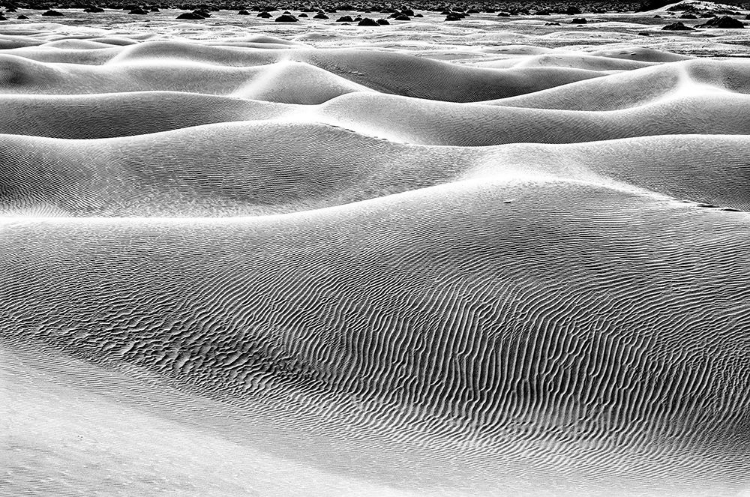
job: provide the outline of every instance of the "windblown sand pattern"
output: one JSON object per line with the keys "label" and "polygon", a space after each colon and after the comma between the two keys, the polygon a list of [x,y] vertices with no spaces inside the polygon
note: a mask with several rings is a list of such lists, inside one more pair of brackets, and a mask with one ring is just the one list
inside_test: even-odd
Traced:
{"label": "windblown sand pattern", "polygon": [[476,29],[472,40],[506,39],[507,43],[449,58],[457,33],[427,17],[411,33],[444,37],[444,52],[404,48],[397,27],[372,28],[358,43],[354,25],[330,40],[333,20],[319,31],[297,27],[248,36],[168,23],[178,34],[153,37],[112,24],[111,31],[60,24],[8,24],[0,28],[0,409],[3,495],[694,495],[739,495],[750,486],[750,60],[709,58],[622,43],[624,20],[611,20],[610,45],[585,49],[543,46],[553,35]]}

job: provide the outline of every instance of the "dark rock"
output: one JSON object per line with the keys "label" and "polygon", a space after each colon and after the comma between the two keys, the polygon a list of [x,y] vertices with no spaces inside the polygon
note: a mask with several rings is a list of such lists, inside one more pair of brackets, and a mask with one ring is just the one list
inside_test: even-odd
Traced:
{"label": "dark rock", "polygon": [[453,13],[448,14],[445,20],[446,21],[459,21],[463,19],[465,17],[461,14],[451,12]]}
{"label": "dark rock", "polygon": [[571,24],[587,24],[587,19],[585,18],[574,18],[571,22]]}
{"label": "dark rock", "polygon": [[84,9],[84,12],[91,13],[100,13],[105,11],[106,10],[97,6],[91,6]]}
{"label": "dark rock", "polygon": [[408,16],[413,17],[415,16],[415,12],[411,9],[407,8],[405,8],[401,10],[401,14]]}
{"label": "dark rock", "polygon": [[298,22],[298,19],[294,16],[290,14],[282,14],[282,15],[276,18],[274,22]]}
{"label": "dark rock", "polygon": [[308,16],[308,14],[304,13],[300,13],[298,17],[303,17],[307,18]]}
{"label": "dark rock", "polygon": [[187,12],[189,13],[184,13],[179,15],[176,19],[185,20],[202,20],[205,18],[201,15],[193,12]]}
{"label": "dark rock", "polygon": [[415,17],[422,18],[423,16],[423,14],[419,13],[417,13],[413,16]]}
{"label": "dark rock", "polygon": [[138,7],[129,11],[129,14],[145,15],[149,12],[145,10],[139,7]]}
{"label": "dark rock", "polygon": [[385,19],[378,19],[377,22],[380,25],[389,25],[390,23]]}
{"label": "dark rock", "polygon": [[272,15],[266,11],[265,11],[258,13],[256,17],[267,19],[272,17]]}
{"label": "dark rock", "polygon": [[409,21],[412,19],[408,16],[403,14],[400,14],[394,18],[394,20],[401,21]]}
{"label": "dark rock", "polygon": [[568,6],[565,12],[568,15],[577,15],[582,13],[580,9],[578,7],[572,6]]}
{"label": "dark rock", "polygon": [[699,18],[695,15],[690,13],[684,13],[678,17],[681,19],[695,19]]}
{"label": "dark rock", "polygon": [[314,16],[313,15],[313,19],[321,19],[326,20],[330,18],[326,15],[322,13],[319,13]]}
{"label": "dark rock", "polygon": [[23,15],[19,15],[18,18],[20,20],[25,20],[30,19],[27,16]]}
{"label": "dark rock", "polygon": [[714,18],[703,24],[698,25],[697,27],[713,28],[724,29],[744,29],[744,24],[740,21],[734,18],[728,16],[724,16],[720,18]]}
{"label": "dark rock", "polygon": [[354,21],[351,16],[343,16],[336,20],[336,22],[350,22],[348,23],[354,22]]}
{"label": "dark rock", "polygon": [[368,18],[364,18],[359,21],[358,26],[366,26],[364,27],[371,26],[379,26],[378,22],[372,19]]}
{"label": "dark rock", "polygon": [[510,13],[506,12],[501,12],[496,15],[499,17],[510,17],[511,15]]}
{"label": "dark rock", "polygon": [[238,13],[238,15],[250,15],[250,13],[246,10],[240,10]]}
{"label": "dark rock", "polygon": [[676,22],[671,24],[670,24],[663,27],[662,30],[667,30],[682,31],[693,30],[693,28],[691,28],[685,25],[681,22]]}
{"label": "dark rock", "polygon": [[51,16],[60,17],[65,15],[55,10],[54,10],[49,10],[40,15],[45,16]]}

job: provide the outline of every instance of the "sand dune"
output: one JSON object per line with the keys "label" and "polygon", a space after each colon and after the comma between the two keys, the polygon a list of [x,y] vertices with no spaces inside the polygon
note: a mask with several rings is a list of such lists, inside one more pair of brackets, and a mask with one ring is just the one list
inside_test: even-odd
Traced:
{"label": "sand dune", "polygon": [[[299,103],[318,103],[342,94],[364,88],[340,77],[306,64],[281,63],[255,67],[227,67],[196,63],[188,63],[157,61],[146,61],[129,65],[103,66],[81,66],[70,64],[45,64],[10,55],[0,55],[0,91],[7,94],[83,94],[149,91],[171,91],[192,92],[216,95],[248,94],[248,88],[260,87],[289,71],[293,72],[293,85],[307,85],[308,90]],[[300,91],[291,91],[289,97],[281,93],[281,99],[287,101],[301,95]],[[261,95],[271,98],[274,93],[261,92]],[[252,97],[255,93],[251,89],[248,96]]]}
{"label": "sand dune", "polygon": [[[178,92],[138,92],[80,96],[0,95],[0,133],[75,139],[91,139],[138,135],[224,122],[253,121],[300,121],[327,124],[396,142],[424,145],[481,146],[517,143],[575,143],[647,136],[683,134],[750,134],[750,96],[730,92],[678,92],[650,103],[618,111],[577,111],[456,104],[380,94],[354,84],[332,79],[323,72],[301,64],[290,63],[275,67],[276,73],[266,72],[266,79],[236,90],[232,97]],[[308,87],[313,81],[317,90],[312,94]],[[274,103],[284,101],[305,106]]]}
{"label": "sand dune", "polygon": [[283,25],[221,11],[206,21],[174,23],[174,11],[123,22],[113,10],[94,23],[78,13],[53,24],[17,21],[0,26],[0,398],[0,423],[9,463],[0,484],[2,495],[298,495],[510,496],[741,495],[750,488],[750,342],[750,241],[750,63],[700,57],[699,46],[741,47],[736,35],[637,37],[644,14],[607,14],[601,28],[546,27],[537,17],[507,20],[486,12],[449,24],[431,11],[418,21],[366,29],[334,23]]}
{"label": "sand dune", "polygon": [[[428,99],[464,102],[510,97],[601,76],[600,72],[574,68],[536,67],[500,70],[462,66],[390,52],[371,52],[359,50],[279,50],[214,47],[175,42],[154,42],[129,46],[119,49],[61,51],[36,48],[11,51],[0,58],[0,70],[18,75],[14,80],[0,79],[0,90],[4,93],[38,93],[71,94],[159,90],[188,91],[216,94],[228,93],[227,85],[239,84],[243,80],[263,79],[264,72],[276,73],[272,63],[304,63],[327,72],[330,79],[344,78],[354,83],[382,92]],[[307,89],[313,93],[317,83],[311,82]],[[96,67],[105,62],[116,66]]]}
{"label": "sand dune", "polygon": [[0,149],[7,162],[0,181],[4,194],[0,206],[7,215],[22,206],[23,212],[41,212],[54,206],[55,211],[68,216],[174,216],[178,217],[240,215],[298,211],[344,204],[409,191],[478,175],[485,177],[555,177],[611,186],[615,183],[679,199],[750,211],[750,171],[745,159],[750,151],[750,137],[690,135],[666,136],[568,145],[509,145],[468,150],[457,147],[419,147],[390,143],[321,124],[260,123],[225,123],[125,138],[80,141],[6,135],[0,137]]}
{"label": "sand dune", "polygon": [[403,142],[430,145],[479,146],[524,142],[551,143],[574,143],[644,136],[680,134],[750,134],[750,121],[747,116],[750,109],[750,96],[718,92],[673,97],[621,111],[578,112],[565,110],[461,105],[442,102],[430,102],[373,94],[351,94],[329,101],[313,113],[321,120],[363,133]]}
{"label": "sand dune", "polygon": [[611,58],[623,59],[644,62],[662,63],[689,60],[694,58],[683,54],[678,54],[655,49],[636,46],[627,46],[614,49],[597,50],[589,53],[590,55]]}
{"label": "sand dune", "polygon": [[531,94],[490,102],[499,105],[520,107],[577,110],[620,110],[651,102],[679,91],[702,93],[709,91],[729,91],[746,94],[750,92],[749,78],[750,72],[750,62],[736,60],[719,62],[714,61],[694,60],[658,66],[620,73],[589,81],[584,81]]}
{"label": "sand dune", "polygon": [[[531,485],[545,486],[567,476],[594,486],[630,483],[635,490],[692,485],[710,488],[742,479],[747,440],[741,435],[747,422],[747,343],[747,281],[738,277],[739,254],[746,250],[746,217],[701,209],[687,211],[681,205],[578,182],[522,179],[468,181],[325,210],[271,218],[181,222],[124,220],[25,222],[3,228],[4,301],[26,303],[3,307],[3,322],[16,323],[3,334],[12,341],[33,336],[76,356],[93,358],[102,367],[124,361],[182,386],[254,411],[272,409],[300,419],[325,413],[324,429],[365,439],[379,435],[387,445],[417,443],[441,457],[472,440],[466,465],[458,463],[469,489],[476,473],[527,466],[529,474],[548,474]],[[501,488],[507,481],[497,473],[492,487]],[[641,480],[644,474],[659,474],[659,482]],[[289,457],[310,464],[303,452]],[[337,470],[318,460],[325,471]]]}
{"label": "sand dune", "polygon": [[592,55],[578,54],[558,54],[548,53],[531,57],[524,57],[517,61],[511,67],[565,67],[589,70],[594,71],[620,71],[637,69],[651,66],[655,62],[647,62],[636,60],[631,60]]}
{"label": "sand dune", "polygon": [[132,92],[107,94],[59,96],[37,95],[0,95],[0,133],[60,138],[79,139],[109,138],[153,133],[208,124],[239,121],[267,120],[299,114],[301,110],[295,106],[229,97],[191,93],[169,92]]}

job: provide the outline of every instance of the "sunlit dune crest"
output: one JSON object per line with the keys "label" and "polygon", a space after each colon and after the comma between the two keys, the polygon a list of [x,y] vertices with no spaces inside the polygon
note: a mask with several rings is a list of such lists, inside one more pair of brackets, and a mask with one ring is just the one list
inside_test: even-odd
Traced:
{"label": "sunlit dune crest", "polygon": [[[437,11],[405,6],[385,24],[336,22],[346,9],[315,20],[317,8],[289,23],[271,19],[220,9],[177,21],[180,10],[165,8],[132,14],[107,7],[97,14],[66,8],[55,18],[22,6],[0,25],[0,455],[4,463],[0,495],[515,496],[725,496],[750,494],[750,64],[743,56],[742,29],[700,27],[680,34],[660,28],[678,18],[694,27],[708,18],[679,17],[684,12],[725,12],[736,7],[692,1],[645,12],[566,13]],[[384,20],[390,13],[371,9],[361,16]]]}

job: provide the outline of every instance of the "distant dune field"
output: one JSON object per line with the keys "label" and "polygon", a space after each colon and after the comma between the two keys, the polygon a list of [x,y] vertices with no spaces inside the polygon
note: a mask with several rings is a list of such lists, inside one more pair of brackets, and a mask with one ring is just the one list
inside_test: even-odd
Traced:
{"label": "distant dune field", "polygon": [[[564,14],[500,16],[484,12],[450,23],[438,11],[372,28],[335,22],[346,11],[288,24],[221,10],[205,20],[179,21],[173,8],[137,17],[109,9],[99,15],[65,8],[59,18],[21,7],[0,24],[0,461],[0,495],[398,496],[749,496],[750,479],[750,58],[743,58],[742,29],[698,28],[687,34],[660,29],[682,13],[668,7],[645,13],[581,14],[590,20],[579,28]],[[695,9],[720,8],[694,1]]]}

